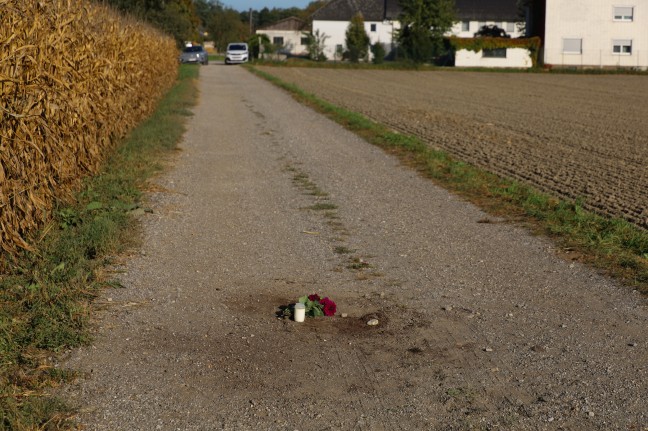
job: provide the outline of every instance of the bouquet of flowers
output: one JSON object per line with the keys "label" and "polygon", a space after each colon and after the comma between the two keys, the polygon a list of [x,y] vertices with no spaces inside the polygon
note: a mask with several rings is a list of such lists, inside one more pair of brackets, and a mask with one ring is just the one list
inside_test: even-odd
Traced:
{"label": "bouquet of flowers", "polygon": [[[335,315],[337,308],[335,302],[327,297],[323,298],[316,294],[309,295],[300,297],[297,302],[305,305],[305,316],[308,317],[331,316]],[[294,306],[286,306],[280,313],[285,318],[293,317],[294,311]]]}
{"label": "bouquet of flowers", "polygon": [[323,298],[316,294],[311,294],[311,295],[300,297],[298,300],[298,302],[305,304],[306,310],[306,316],[312,317],[325,316],[333,316],[336,311],[336,304],[331,300],[327,297]]}

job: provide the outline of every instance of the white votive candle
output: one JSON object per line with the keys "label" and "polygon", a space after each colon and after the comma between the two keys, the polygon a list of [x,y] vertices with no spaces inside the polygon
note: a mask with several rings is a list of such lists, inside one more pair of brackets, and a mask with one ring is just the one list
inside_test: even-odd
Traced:
{"label": "white votive candle", "polygon": [[297,322],[304,322],[305,318],[305,313],[306,309],[305,304],[301,303],[296,303],[294,307],[294,321]]}

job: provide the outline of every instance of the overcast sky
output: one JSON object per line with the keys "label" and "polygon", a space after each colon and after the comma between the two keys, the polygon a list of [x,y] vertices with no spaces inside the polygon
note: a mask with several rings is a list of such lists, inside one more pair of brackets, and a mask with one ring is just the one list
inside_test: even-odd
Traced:
{"label": "overcast sky", "polygon": [[309,4],[311,0],[220,0],[224,5],[240,11],[245,11],[251,9],[260,10],[267,6],[268,9],[277,8],[289,8],[293,7],[304,8]]}

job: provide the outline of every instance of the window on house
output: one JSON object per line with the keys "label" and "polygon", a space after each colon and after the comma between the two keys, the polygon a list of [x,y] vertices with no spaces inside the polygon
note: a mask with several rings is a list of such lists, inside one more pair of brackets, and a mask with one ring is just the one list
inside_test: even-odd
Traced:
{"label": "window on house", "polygon": [[482,52],[482,57],[487,58],[506,58],[506,54],[507,49],[505,48],[497,48],[495,49],[484,49]]}
{"label": "window on house", "polygon": [[300,43],[302,44],[300,45],[308,45],[309,43],[309,38],[307,37],[301,37]]}
{"label": "window on house", "polygon": [[273,38],[273,44],[279,46],[283,46],[284,44],[284,39],[285,38],[276,36],[274,37]]}
{"label": "window on house", "polygon": [[613,40],[613,53],[621,55],[631,55],[632,53],[632,40]]}
{"label": "window on house", "polygon": [[506,22],[505,24],[505,28],[506,32],[510,33],[515,32],[515,23],[513,22]]}
{"label": "window on house", "polygon": [[563,53],[572,54],[582,54],[582,39],[578,38],[567,38],[563,40]]}
{"label": "window on house", "polygon": [[614,20],[621,21],[633,21],[633,7],[614,7]]}
{"label": "window on house", "polygon": [[470,22],[468,21],[462,21],[461,24],[461,31],[466,32],[470,31]]}
{"label": "window on house", "polygon": [[483,27],[487,25],[487,23],[485,22],[479,22],[478,25],[478,31],[482,29]]}
{"label": "window on house", "polygon": [[376,32],[377,28],[377,25],[375,24],[371,24],[370,27],[370,31],[372,32]]}

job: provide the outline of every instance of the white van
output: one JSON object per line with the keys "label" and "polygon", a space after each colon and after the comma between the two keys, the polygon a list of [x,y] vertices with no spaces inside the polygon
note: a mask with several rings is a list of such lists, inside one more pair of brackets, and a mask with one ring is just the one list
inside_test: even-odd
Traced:
{"label": "white van", "polygon": [[244,63],[248,61],[249,57],[248,44],[243,42],[238,42],[236,43],[229,43],[227,47],[226,55],[225,60],[225,64]]}

